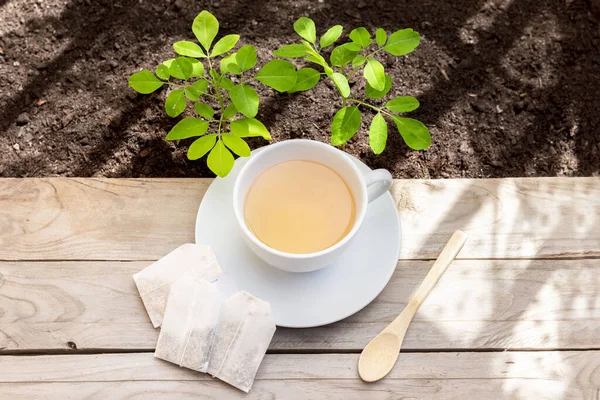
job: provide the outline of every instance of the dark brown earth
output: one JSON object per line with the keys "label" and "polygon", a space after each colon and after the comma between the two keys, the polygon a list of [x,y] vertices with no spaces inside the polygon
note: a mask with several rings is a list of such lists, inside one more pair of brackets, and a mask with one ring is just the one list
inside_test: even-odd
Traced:
{"label": "dark brown earth", "polygon": [[[321,34],[330,25],[342,24],[347,34],[352,27],[396,29],[412,27],[423,35],[419,49],[404,58],[385,56],[382,61],[395,82],[391,95],[413,95],[419,99],[422,107],[411,115],[429,125],[433,140],[432,148],[419,152],[410,151],[391,128],[387,150],[377,157],[368,150],[367,129],[371,116],[345,149],[371,166],[389,168],[395,177],[436,178],[444,177],[587,176],[600,174],[600,25],[585,0],[564,0],[330,1],[214,1],[82,0],[0,0],[0,176],[106,176],[113,177],[168,176],[211,176],[203,160],[191,162],[185,156],[187,142],[174,144],[163,139],[174,122],[162,110],[164,91],[150,96],[136,95],[127,85],[127,76],[143,68],[150,68],[173,55],[172,42],[192,37],[191,21],[203,9],[208,9],[221,21],[221,34],[241,33],[243,44],[252,43],[259,49],[259,67],[271,57],[270,51],[296,39],[291,24],[302,15],[313,17]],[[331,86],[322,81],[313,91],[294,95],[278,94],[263,86],[257,86],[262,100],[259,117],[269,127],[276,141],[298,136],[328,141],[330,121],[341,100]],[[266,142],[256,139],[254,148]]]}

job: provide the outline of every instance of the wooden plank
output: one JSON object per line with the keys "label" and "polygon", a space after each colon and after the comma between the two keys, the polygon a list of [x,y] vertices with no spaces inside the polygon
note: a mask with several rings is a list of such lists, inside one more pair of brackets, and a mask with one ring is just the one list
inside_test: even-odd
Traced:
{"label": "wooden plank", "polygon": [[[459,260],[454,262],[418,312],[404,341],[404,349],[567,349],[600,348],[600,259],[579,260]],[[24,351],[69,350],[74,343],[79,349],[154,349],[158,333],[151,325],[130,275],[146,266],[149,262],[0,262],[0,347],[7,351]],[[271,345],[272,350],[296,350],[359,351],[403,309],[431,266],[432,261],[400,261],[391,281],[379,297],[365,309],[340,323],[313,329],[278,329]]]}
{"label": "wooden plank", "polygon": [[[140,260],[157,259],[184,242],[192,241],[197,208],[210,181],[206,179],[84,179],[44,178],[40,179],[0,179],[0,260]],[[600,256],[600,178],[519,178],[491,180],[396,180],[392,190],[402,219],[403,239],[401,259],[434,259],[452,232],[460,228],[469,233],[470,239],[461,253],[460,258],[520,258]]]}
{"label": "wooden plank", "polygon": [[182,244],[194,241],[195,216],[203,196],[211,180],[205,179],[116,179],[36,178],[32,179],[0,179],[0,260],[156,260]]}
{"label": "wooden plank", "polygon": [[600,178],[589,178],[547,178],[428,180],[404,180],[395,182],[392,192],[401,216],[404,240],[402,247],[401,259],[436,258],[454,230],[460,229],[468,233],[470,237],[458,258],[526,258],[600,256]]}
{"label": "wooden plank", "polygon": [[395,367],[385,379],[373,384],[365,384],[358,378],[356,370],[358,355],[352,354],[308,355],[266,355],[249,396],[203,374],[198,373],[155,359],[151,353],[99,355],[15,357],[0,356],[0,398],[54,399],[77,398],[188,398],[241,398],[330,399],[334,398],[353,399],[423,398],[434,399],[514,399],[535,398],[546,399],[571,398],[595,400],[600,388],[600,351],[583,351],[579,352],[509,352],[487,353],[429,353],[401,354]]}

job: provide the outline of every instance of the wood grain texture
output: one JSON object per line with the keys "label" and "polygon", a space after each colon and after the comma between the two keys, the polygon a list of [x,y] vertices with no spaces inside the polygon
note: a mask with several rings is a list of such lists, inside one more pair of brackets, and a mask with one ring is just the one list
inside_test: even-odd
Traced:
{"label": "wood grain texture", "polygon": [[0,179],[0,260],[156,260],[182,244],[194,241],[195,216],[202,198],[211,180],[205,179],[116,179],[36,178],[32,179]]}
{"label": "wood grain texture", "polygon": [[[578,260],[457,260],[449,268],[417,313],[406,335],[403,349],[556,349],[600,348],[600,259]],[[5,351],[70,349],[69,341],[81,349],[154,349],[158,333],[151,325],[133,282],[131,275],[144,267],[150,262],[0,262],[0,346]],[[400,261],[391,281],[379,297],[363,310],[339,323],[314,329],[278,329],[271,345],[271,350],[292,350],[359,351],[401,311],[432,265],[432,261]]]}
{"label": "wood grain texture", "polygon": [[[0,260],[150,260],[159,258],[182,243],[193,240],[195,218],[199,204],[211,180],[205,179],[86,179],[45,178],[41,179],[0,179]],[[400,180],[395,182],[392,192],[402,220],[403,238],[401,259],[434,259],[454,230],[462,229],[471,237],[458,258],[516,258],[600,256],[600,178],[525,178],[493,180]]]}
{"label": "wood grain texture", "polygon": [[401,259],[436,258],[454,230],[461,229],[470,236],[458,258],[532,258],[600,256],[600,178],[553,178],[418,180],[396,180],[391,191],[396,202],[402,222],[403,238]]}
{"label": "wood grain texture", "polygon": [[246,395],[206,375],[187,370],[154,358],[151,353],[65,356],[0,356],[0,398],[42,399],[171,398],[195,398],[260,399],[271,398],[294,399],[379,399],[402,398],[457,399],[595,399],[600,386],[600,351],[580,352],[512,352],[490,353],[435,353],[401,354],[397,365],[384,380],[369,385],[359,380],[356,370],[358,354],[304,355],[267,355],[260,369],[250,394]]}

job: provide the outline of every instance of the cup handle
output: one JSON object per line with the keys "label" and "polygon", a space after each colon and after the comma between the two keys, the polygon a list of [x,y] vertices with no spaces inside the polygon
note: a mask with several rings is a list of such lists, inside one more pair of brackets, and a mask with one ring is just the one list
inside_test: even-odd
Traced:
{"label": "cup handle", "polygon": [[369,203],[377,199],[391,188],[393,180],[391,173],[385,169],[378,169],[368,173],[364,177],[365,183],[367,187],[368,201]]}

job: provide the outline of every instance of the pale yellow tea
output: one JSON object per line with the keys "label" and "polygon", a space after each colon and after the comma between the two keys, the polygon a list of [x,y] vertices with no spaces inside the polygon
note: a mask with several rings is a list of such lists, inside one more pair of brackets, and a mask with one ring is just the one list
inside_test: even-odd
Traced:
{"label": "pale yellow tea", "polygon": [[349,187],[340,175],[330,168],[317,162],[301,160],[291,160],[274,165],[259,175],[250,187],[246,197],[244,209],[246,224],[256,237],[271,248],[290,253],[302,254],[316,252],[330,247],[345,237],[351,231],[355,218],[355,201]]}

